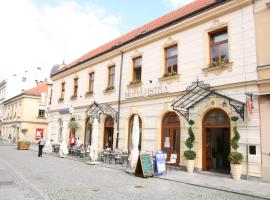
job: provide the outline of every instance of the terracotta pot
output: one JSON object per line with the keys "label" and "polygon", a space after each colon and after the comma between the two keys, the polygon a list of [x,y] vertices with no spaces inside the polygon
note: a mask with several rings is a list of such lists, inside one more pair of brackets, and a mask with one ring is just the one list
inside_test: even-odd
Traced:
{"label": "terracotta pot", "polygon": [[240,164],[232,164],[230,165],[231,167],[231,174],[233,179],[236,180],[240,180],[242,171],[242,165]]}
{"label": "terracotta pot", "polygon": [[195,160],[186,160],[186,164],[187,172],[189,173],[193,173],[194,171]]}

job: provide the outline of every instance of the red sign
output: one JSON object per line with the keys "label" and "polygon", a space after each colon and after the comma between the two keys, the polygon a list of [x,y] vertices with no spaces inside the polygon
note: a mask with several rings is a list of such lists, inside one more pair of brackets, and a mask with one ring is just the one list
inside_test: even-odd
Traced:
{"label": "red sign", "polygon": [[35,140],[39,140],[41,137],[42,135],[43,137],[43,129],[39,128],[36,128],[36,133]]}

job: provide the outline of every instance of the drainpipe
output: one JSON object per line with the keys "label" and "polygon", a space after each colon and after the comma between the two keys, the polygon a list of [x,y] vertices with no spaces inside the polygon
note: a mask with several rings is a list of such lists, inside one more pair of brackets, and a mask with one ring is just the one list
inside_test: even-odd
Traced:
{"label": "drainpipe", "polygon": [[122,83],[122,76],[123,60],[123,52],[124,51],[120,50],[121,55],[120,70],[119,86],[118,101],[118,107],[117,122],[117,130],[116,145],[116,149],[118,148],[119,138],[119,131],[120,115],[120,107],[121,99],[121,95],[122,87],[121,89]]}

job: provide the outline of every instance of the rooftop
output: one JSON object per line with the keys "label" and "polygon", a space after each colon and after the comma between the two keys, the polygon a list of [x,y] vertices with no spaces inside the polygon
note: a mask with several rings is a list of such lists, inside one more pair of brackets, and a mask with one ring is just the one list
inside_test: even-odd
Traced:
{"label": "rooftop", "polygon": [[64,67],[58,68],[57,72],[54,68],[53,73],[51,73],[51,77],[62,72],[78,65],[82,63],[106,53],[126,44],[135,40],[143,37],[161,29],[162,28],[167,25],[169,26],[175,22],[177,23],[179,20],[183,20],[187,17],[195,15],[199,11],[209,8],[223,2],[226,2],[226,0],[195,0],[195,1],[167,14],[152,21],[117,38],[87,53]]}

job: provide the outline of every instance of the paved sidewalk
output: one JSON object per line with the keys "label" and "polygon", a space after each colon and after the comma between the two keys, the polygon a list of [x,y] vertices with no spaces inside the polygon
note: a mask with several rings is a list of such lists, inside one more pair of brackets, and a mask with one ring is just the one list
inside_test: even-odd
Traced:
{"label": "paved sidewalk", "polygon": [[[196,173],[190,174],[185,171],[179,170],[168,170],[166,175],[155,177],[156,178],[168,181],[178,182],[181,183],[200,187],[205,188],[238,194],[245,195],[251,197],[258,197],[264,199],[270,199],[270,183],[263,182],[259,180],[240,180],[236,181],[228,176],[224,176],[215,174],[207,173]],[[101,163],[97,166],[104,167],[119,170],[126,171],[124,172],[130,173],[129,169],[118,164]],[[81,159],[69,156],[65,157],[65,158],[85,163],[90,160]],[[37,146],[31,144],[31,150],[37,151]],[[53,153],[52,156],[58,156],[57,154]]]}
{"label": "paved sidewalk", "polygon": [[190,174],[184,171],[179,170],[177,171],[169,171],[167,175],[165,175],[158,177],[160,179],[188,184],[211,189],[230,192],[240,194],[242,194],[253,197],[257,197],[265,199],[270,199],[270,183],[263,182],[259,180],[237,180],[239,181],[234,180],[228,176],[221,176],[208,174],[196,173]]}

